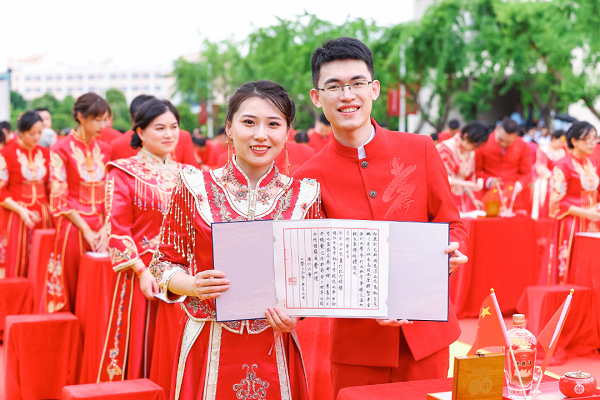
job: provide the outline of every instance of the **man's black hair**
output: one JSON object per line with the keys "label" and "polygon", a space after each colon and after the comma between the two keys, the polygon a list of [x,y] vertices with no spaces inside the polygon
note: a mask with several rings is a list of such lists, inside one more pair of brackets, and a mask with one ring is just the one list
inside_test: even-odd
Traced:
{"label": "man's black hair", "polygon": [[218,136],[219,136],[225,133],[225,127],[219,127],[216,132],[215,137]]}
{"label": "man's black hair", "polygon": [[328,126],[332,125],[331,124],[323,113],[321,113],[319,117],[319,122]]}
{"label": "man's black hair", "polygon": [[475,144],[480,145],[486,142],[490,133],[490,131],[487,126],[483,122],[475,121],[468,124],[464,127],[462,129],[461,137],[465,138],[468,141]]}
{"label": "man's black hair", "polygon": [[314,87],[318,87],[321,67],[325,64],[333,61],[342,60],[359,60],[365,63],[371,75],[371,80],[375,79],[373,60],[372,52],[365,44],[356,38],[344,37],[332,39],[325,42],[313,52],[311,60],[311,66],[313,83]]}
{"label": "man's black hair", "polygon": [[192,136],[192,141],[194,146],[205,147],[206,145],[206,138],[202,138],[194,136]]}
{"label": "man's black hair", "polygon": [[33,111],[38,112],[47,111],[45,112],[50,112],[48,108],[43,107],[39,107],[37,109],[36,107]]}
{"label": "man's black hair", "polygon": [[301,130],[295,133],[294,139],[296,143],[309,143],[309,138],[306,130]]}
{"label": "man's black hair", "polygon": [[437,133],[433,133],[432,132],[431,137],[433,141],[438,141],[439,139],[439,134]]}
{"label": "man's black hair", "polygon": [[519,130],[519,125],[513,120],[508,117],[504,117],[501,122],[501,126],[505,131],[506,133],[510,134],[514,134],[518,132]]}
{"label": "man's black hair", "polygon": [[452,119],[454,120],[449,121],[448,126],[449,128],[455,130],[453,129],[458,129],[460,125],[459,121],[456,119]]}
{"label": "man's black hair", "polygon": [[145,95],[141,94],[134,98],[130,105],[129,111],[132,124],[133,126],[135,123],[135,115],[138,110],[143,103],[151,99],[155,99],[155,96],[149,95]]}
{"label": "man's black hair", "polygon": [[0,124],[0,130],[5,129],[6,129],[9,133],[12,129],[11,125],[9,121],[1,121]]}

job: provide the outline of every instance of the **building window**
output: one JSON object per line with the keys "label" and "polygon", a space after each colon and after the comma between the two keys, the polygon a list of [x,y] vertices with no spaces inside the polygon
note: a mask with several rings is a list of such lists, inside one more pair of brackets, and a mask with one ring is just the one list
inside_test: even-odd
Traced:
{"label": "building window", "polygon": [[126,92],[127,90],[127,88],[126,87],[122,87],[121,90],[122,92]]}
{"label": "building window", "polygon": [[47,82],[48,81],[52,81],[53,79],[54,78],[50,75],[46,77]]}
{"label": "building window", "polygon": [[36,80],[38,81],[41,80],[41,76],[36,76],[35,79]]}
{"label": "building window", "polygon": [[132,73],[132,77],[133,79],[137,79],[139,78],[139,74],[135,73],[133,75]]}
{"label": "building window", "polygon": [[95,75],[89,75],[88,78],[88,80],[94,80],[96,79]]}
{"label": "building window", "polygon": [[143,76],[144,77],[142,78],[149,79],[150,76],[149,73],[144,73]]}
{"label": "building window", "polygon": [[133,85],[132,90],[137,91],[139,88],[136,86],[134,86]]}
{"label": "building window", "polygon": [[78,75],[77,78],[78,80],[82,80],[83,79],[83,75]]}
{"label": "building window", "polygon": [[82,87],[78,87],[77,90],[81,92],[83,91],[83,88]]}
{"label": "building window", "polygon": [[30,88],[26,88],[25,91],[27,92],[31,92],[31,89]]}
{"label": "building window", "polygon": [[127,74],[121,74],[121,78],[123,79],[127,79]]}
{"label": "building window", "polygon": [[72,80],[73,78],[73,76],[72,75],[68,75],[67,78],[67,80]]}
{"label": "building window", "polygon": [[31,77],[30,76],[26,76],[25,79],[26,81],[30,81],[31,79]]}
{"label": "building window", "polygon": [[110,77],[110,79],[116,79],[117,77],[117,75],[115,74],[111,74]]}
{"label": "building window", "polygon": [[148,86],[144,86],[143,89],[145,91],[149,91],[150,89],[150,87]]}
{"label": "building window", "polygon": [[41,87],[40,89],[39,87],[34,90],[37,92],[41,92]]}
{"label": "building window", "polygon": [[160,91],[161,89],[161,87],[160,86],[156,86],[155,89],[155,91]]}
{"label": "building window", "polygon": [[160,73],[156,73],[155,76],[155,78],[162,78],[163,76],[164,75]]}

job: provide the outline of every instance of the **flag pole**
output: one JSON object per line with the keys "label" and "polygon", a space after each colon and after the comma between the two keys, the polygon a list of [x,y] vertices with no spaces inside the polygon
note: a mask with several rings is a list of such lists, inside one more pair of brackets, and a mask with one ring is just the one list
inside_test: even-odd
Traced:
{"label": "flag pole", "polygon": [[[565,318],[568,311],[570,307],[570,303],[575,289],[571,289],[564,306],[558,323],[553,336],[552,340],[550,344],[550,349],[556,340],[558,340],[558,336],[562,327]],[[543,376],[545,374],[545,370],[543,370],[538,381],[534,392],[533,393],[532,400],[536,399],[535,398]],[[548,355],[546,353],[546,358]],[[549,355],[552,356],[552,354]]]}
{"label": "flag pole", "polygon": [[506,345],[510,352],[521,387],[525,400],[527,399],[526,392],[522,380],[516,359],[511,345],[508,336],[506,328],[495,294],[494,289],[490,289],[491,295],[490,295],[493,301],[500,324],[501,325],[506,344]]}

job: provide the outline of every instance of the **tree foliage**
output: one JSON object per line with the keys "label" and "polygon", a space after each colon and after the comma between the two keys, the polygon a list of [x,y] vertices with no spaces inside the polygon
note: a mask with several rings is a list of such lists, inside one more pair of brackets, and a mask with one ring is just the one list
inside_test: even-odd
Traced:
{"label": "tree foliage", "polygon": [[131,122],[129,114],[129,108],[124,94],[120,90],[113,88],[106,90],[106,100],[110,105],[113,116],[113,129],[122,130],[129,130],[131,127]]}

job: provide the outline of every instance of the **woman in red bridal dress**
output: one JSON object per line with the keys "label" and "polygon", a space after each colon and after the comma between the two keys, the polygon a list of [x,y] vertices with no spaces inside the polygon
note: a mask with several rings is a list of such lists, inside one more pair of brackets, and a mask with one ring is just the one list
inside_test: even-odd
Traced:
{"label": "woman in red bridal dress", "polygon": [[116,160],[107,164],[106,205],[106,220],[109,238],[108,250],[114,271],[118,274],[105,344],[99,372],[99,382],[145,378],[149,377],[158,302],[153,298],[158,291],[158,286],[148,267],[157,246],[160,229],[181,164],[172,160],[170,154],[175,148],[179,139],[179,113],[170,102],[153,98],[143,103],[136,114],[136,120],[130,146],[142,149],[133,157]]}
{"label": "woman in red bridal dress", "polygon": [[18,124],[18,132],[16,138],[0,151],[0,209],[0,278],[5,277],[26,276],[29,259],[29,251],[33,229],[52,228],[52,218],[48,209],[49,175],[49,150],[38,145],[41,136],[42,119],[35,111],[28,111],[20,117]]}
{"label": "woman in red bridal dress", "polygon": [[56,220],[56,239],[53,252],[46,273],[46,290],[43,297],[43,304],[45,312],[74,311],[75,299],[79,270],[80,259],[85,251],[102,252],[106,250],[108,239],[104,223],[105,167],[110,155],[109,146],[96,138],[104,128],[111,111],[107,102],[95,93],[87,93],[78,98],[71,112],[78,126],[66,137],[50,146],[50,178],[51,184],[50,205]]}
{"label": "woman in red bridal dress", "polygon": [[[267,81],[245,83],[230,97],[225,134],[235,147],[236,153],[225,167],[210,171],[187,169],[182,171],[161,230],[161,241],[150,267],[162,291],[171,302],[184,298],[183,306],[187,315],[178,344],[178,358],[174,367],[171,399],[308,399],[308,393],[300,349],[294,329],[297,320],[287,316],[275,307],[265,310],[266,319],[216,323],[214,301],[231,283],[222,272],[213,270],[211,223],[268,219],[299,219],[319,216],[320,187],[315,180],[295,180],[280,172],[272,162],[283,149],[295,114],[295,107],[288,93],[280,85]],[[246,283],[232,281],[231,285],[242,285]]]}
{"label": "woman in red bridal dress", "polygon": [[482,189],[476,184],[475,167],[475,149],[486,142],[489,135],[489,130],[485,125],[479,122],[472,122],[464,127],[461,133],[455,135],[449,139],[441,142],[436,146],[446,169],[451,187],[451,193],[455,203],[461,212],[466,212],[481,209],[483,205],[481,201],[476,198],[474,192]]}
{"label": "woman in red bridal dress", "polygon": [[548,194],[550,181],[555,163],[566,156],[565,141],[566,133],[561,130],[557,130],[551,136],[551,140],[549,144],[543,145],[538,147],[537,152],[536,159],[533,170],[534,174],[533,197],[532,211],[531,215],[533,219],[548,218],[549,212],[549,198]]}
{"label": "woman in red bridal dress", "polygon": [[600,231],[600,211],[598,207],[598,192],[600,179],[589,156],[593,153],[597,140],[597,133],[594,127],[586,122],[575,122],[567,133],[567,144],[569,149],[566,156],[555,163],[551,184],[551,190],[549,204],[551,217],[556,219],[554,230],[554,240],[550,247],[550,259],[547,284],[567,284],[572,249],[575,233]]}

